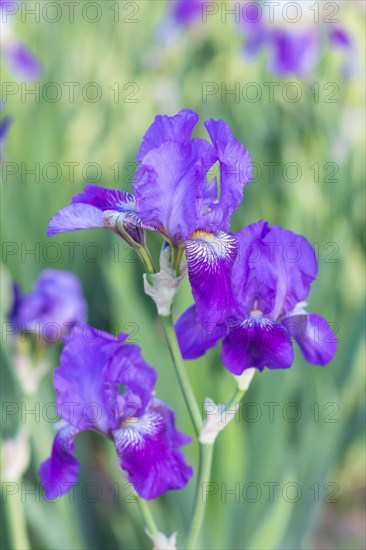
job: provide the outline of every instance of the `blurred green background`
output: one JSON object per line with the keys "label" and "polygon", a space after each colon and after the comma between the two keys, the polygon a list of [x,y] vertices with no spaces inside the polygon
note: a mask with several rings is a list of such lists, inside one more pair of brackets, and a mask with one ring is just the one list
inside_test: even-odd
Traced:
{"label": "blurred green background", "polygon": [[[257,177],[246,189],[244,200],[232,220],[233,231],[262,218],[304,235],[317,247],[320,274],[312,289],[308,308],[335,323],[340,348],[333,363],[323,368],[306,364],[298,352],[294,366],[287,372],[265,372],[256,376],[246,397],[240,422],[231,424],[219,438],[214,456],[212,494],[208,499],[206,520],[198,548],[237,549],[364,549],[365,386],[364,251],[364,51],[364,15],[355,2],[342,5],[342,23],[351,31],[356,47],[354,77],[342,79],[342,53],[326,50],[314,75],[306,81],[291,79],[303,95],[298,102],[285,101],[283,93],[292,97],[288,82],[267,72],[265,55],[250,63],[241,55],[242,39],[229,16],[225,24],[218,15],[169,39],[163,38],[168,2],[153,1],[134,2],[95,2],[103,15],[94,24],[95,10],[81,2],[71,23],[69,8],[60,2],[62,18],[54,24],[52,7],[36,22],[33,16],[17,19],[17,33],[40,59],[45,71],[39,84],[18,82],[2,67],[2,83],[15,82],[20,88],[6,98],[5,113],[13,116],[2,171],[3,309],[3,324],[9,302],[11,278],[27,290],[44,267],[72,270],[80,276],[88,302],[90,323],[111,332],[126,331],[139,343],[147,360],[159,371],[157,395],[175,408],[179,429],[193,434],[153,305],[143,293],[142,270],[136,258],[115,235],[99,230],[60,235],[50,240],[45,236],[49,218],[89,181],[130,190],[136,155],[142,136],[157,113],[173,114],[185,106],[196,110],[201,118],[197,135],[205,136],[202,120],[223,117],[252,156]],[[127,549],[152,548],[142,528],[137,505],[129,500],[117,468],[113,446],[93,435],[81,435],[76,446],[81,466],[80,483],[71,499],[67,496],[52,504],[25,491],[36,487],[40,462],[49,455],[54,425],[46,420],[42,407],[55,400],[51,369],[36,394],[27,400],[28,409],[40,402],[41,418],[25,423],[32,436],[32,458],[14,502],[15,516],[26,518],[32,549]],[[228,400],[234,389],[233,380],[221,364],[219,348],[187,366],[200,403],[208,395],[216,401]],[[182,493],[171,492],[150,506],[163,533],[182,532],[188,520],[194,488],[194,479]],[[2,337],[2,401],[21,400],[12,372],[12,344]],[[176,301],[175,318],[193,301],[187,280],[183,283]],[[19,414],[3,422],[3,437],[14,435],[24,424]],[[98,483],[102,493],[95,503],[82,492],[86,483]],[[12,548],[2,505],[2,548]],[[185,449],[188,463],[197,466],[197,449],[195,443]],[[203,99],[206,83],[217,83],[220,91]],[[262,90],[260,99],[251,101],[255,90],[244,87],[253,81]],[[55,368],[61,346],[54,346],[49,361]],[[157,255],[161,239],[153,234],[150,244]],[[269,83],[276,83],[273,103],[268,98]],[[240,98],[220,93],[240,87]],[[314,101],[314,82],[319,88],[319,102]],[[274,482],[274,498],[270,498],[270,484]],[[272,177],[268,163],[276,163]],[[332,91],[336,102],[327,102]],[[33,89],[37,95],[23,95]],[[268,414],[272,402],[274,417]]]}

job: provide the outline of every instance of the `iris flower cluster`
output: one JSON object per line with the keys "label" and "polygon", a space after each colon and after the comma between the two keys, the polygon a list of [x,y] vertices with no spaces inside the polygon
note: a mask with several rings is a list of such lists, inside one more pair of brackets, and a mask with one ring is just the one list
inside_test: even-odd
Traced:
{"label": "iris flower cluster", "polygon": [[[313,5],[309,3],[300,3],[294,6],[284,0],[269,2],[242,0],[232,5],[231,17],[237,22],[237,28],[244,38],[243,52],[249,58],[257,58],[264,50],[268,58],[268,68],[270,72],[281,77],[295,76],[299,78],[306,78],[312,73],[327,49],[342,51],[345,56],[345,62],[343,67],[344,75],[348,77],[352,70],[354,53],[353,42],[350,35],[342,24],[327,11],[329,6]],[[217,7],[226,10],[224,1],[218,6],[204,0],[173,0],[171,8],[172,18],[176,25],[185,27],[194,25],[200,21],[208,21],[212,16],[220,17]],[[299,8],[302,12],[293,12]],[[318,6],[319,13],[315,12]]]}
{"label": "iris flower cluster", "polygon": [[244,52],[248,57],[257,57],[264,49],[268,55],[268,67],[271,72],[281,77],[296,76],[300,78],[304,78],[311,75],[326,49],[339,49],[347,55],[344,67],[345,76],[349,73],[351,68],[352,40],[345,28],[337,23],[327,22],[327,11],[318,15],[312,10],[311,5],[299,4],[302,13],[287,13],[288,2],[281,0],[276,2],[271,7],[269,3],[264,4],[260,1],[252,2],[246,1],[242,3],[242,13],[245,12],[245,17],[241,16],[240,28],[245,39]]}
{"label": "iris flower cluster", "polygon": [[[137,154],[138,165],[133,184],[134,194],[89,184],[49,221],[48,235],[90,228],[107,228],[121,237],[138,252],[146,268],[145,291],[159,304],[159,295],[170,295],[169,314],[177,285],[188,271],[194,303],[176,323],[176,331],[183,356],[188,359],[200,356],[222,339],[222,359],[225,367],[235,375],[241,375],[245,370],[289,368],[294,360],[292,340],[296,341],[308,361],[318,364],[330,362],[336,350],[336,340],[331,328],[323,318],[305,311],[305,300],[317,275],[316,255],[310,243],[302,236],[261,221],[233,234],[230,230],[230,218],[242,200],[244,188],[252,178],[250,155],[223,120],[207,120],[205,124],[210,140],[191,137],[199,115],[186,108],[173,117],[158,115],[145,134]],[[126,342],[126,333],[116,337],[88,327],[87,338],[79,325],[65,338],[65,345],[55,377],[58,409],[64,424],[56,435],[51,456],[41,467],[41,477],[48,499],[67,491],[76,482],[79,466],[74,454],[74,438],[83,431],[92,430],[108,438],[114,443],[120,464],[140,497],[147,499],[155,498],[167,490],[183,488],[193,473],[185,461],[179,447],[189,442],[189,437],[176,430],[173,411],[153,395],[157,372],[144,361],[139,347]],[[160,234],[163,240],[159,273],[146,242],[147,230]],[[70,413],[69,403],[75,404]]]}

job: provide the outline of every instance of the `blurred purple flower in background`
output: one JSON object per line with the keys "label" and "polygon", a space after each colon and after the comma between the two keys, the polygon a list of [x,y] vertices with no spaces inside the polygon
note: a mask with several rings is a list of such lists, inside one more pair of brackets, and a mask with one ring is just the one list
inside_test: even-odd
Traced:
{"label": "blurred purple flower in background", "polygon": [[352,41],[347,31],[336,23],[323,22],[320,15],[315,11],[317,6],[310,3],[291,3],[281,0],[272,4],[248,1],[242,2],[240,14],[240,28],[245,38],[244,51],[248,57],[256,57],[263,49],[267,50],[269,56],[268,65],[270,71],[279,76],[284,77],[290,76],[307,77],[312,73],[327,48],[338,47],[344,50],[347,58],[344,68],[346,77],[351,70],[352,58]]}
{"label": "blurred purple flower in background", "polygon": [[[197,313],[201,321],[209,320],[215,322],[226,317],[234,306],[235,302],[230,281],[231,270],[237,251],[237,240],[230,233],[230,218],[243,198],[243,188],[252,180],[252,168],[250,155],[241,143],[235,138],[227,124],[222,120],[206,120],[205,125],[212,142],[191,136],[194,127],[198,121],[198,114],[186,108],[173,117],[162,115],[157,116],[145,135],[137,155],[138,166],[133,184],[135,197],[122,191],[106,189],[93,185],[86,186],[84,192],[74,197],[71,205],[62,209],[51,219],[48,229],[48,236],[67,231],[106,226],[125,238],[128,243],[132,233],[139,247],[143,244],[141,229],[145,228],[158,232],[177,250],[186,251],[189,277],[197,307]],[[217,162],[220,175],[209,182],[209,172]]]}
{"label": "blurred purple flower in background", "polygon": [[[10,116],[6,116],[0,120],[0,162],[4,161],[3,160],[3,153],[5,142],[11,123],[12,120]],[[3,108],[3,104],[0,100],[0,112]]]}
{"label": "blurred purple flower in background", "polygon": [[40,77],[42,70],[40,62],[22,42],[17,37],[14,27],[14,18],[19,9],[18,1],[12,0],[0,0],[1,34],[0,33],[1,56],[1,60],[7,65],[10,72],[17,78],[29,80],[34,80]]}
{"label": "blurred purple flower in background", "polygon": [[222,359],[225,367],[235,375],[239,375],[246,369],[253,367],[262,370],[266,367],[272,369],[287,368],[292,365],[294,357],[291,336],[297,342],[306,360],[315,364],[323,365],[332,360],[337,348],[337,340],[331,328],[323,318],[316,314],[308,314],[305,310],[305,300],[317,275],[318,266],[314,249],[304,237],[275,226],[269,228],[267,222],[261,221],[245,228],[235,235],[239,243],[239,249],[232,273],[232,283],[240,314],[233,313],[223,324],[208,324],[204,325],[197,320],[195,306],[191,306],[176,323],[177,334],[184,359],[192,359],[204,354],[206,350],[215,345],[223,336]]}
{"label": "blurred purple flower in background", "polygon": [[202,10],[206,0],[174,0],[169,3],[171,10],[174,22],[180,25],[186,26],[191,24],[197,20],[202,19]]}
{"label": "blurred purple flower in background", "polygon": [[[47,499],[52,499],[68,492],[77,481],[79,464],[73,453],[76,436],[83,431],[92,430],[114,441],[121,468],[129,473],[129,479],[139,496],[147,500],[156,498],[168,490],[184,488],[193,473],[192,468],[185,463],[184,457],[178,448],[190,442],[190,437],[176,430],[174,413],[166,404],[154,398],[153,393],[156,380],[156,372],[142,357],[139,346],[126,343],[127,334],[121,333],[119,338],[87,326],[83,329],[77,326],[66,339],[59,366],[55,371],[54,384],[57,394],[58,412],[65,422],[55,436],[51,457],[42,464],[40,470],[41,481],[45,489]],[[124,392],[120,393],[120,386],[124,385]]]}
{"label": "blurred purple flower in background", "polygon": [[41,337],[45,342],[55,342],[70,331],[71,327],[76,324],[84,325],[87,320],[87,306],[79,280],[76,275],[70,272],[51,269],[43,270],[35,283],[32,292],[22,296],[18,286],[14,286],[15,294],[13,307],[10,317],[14,329],[18,332],[29,332]]}

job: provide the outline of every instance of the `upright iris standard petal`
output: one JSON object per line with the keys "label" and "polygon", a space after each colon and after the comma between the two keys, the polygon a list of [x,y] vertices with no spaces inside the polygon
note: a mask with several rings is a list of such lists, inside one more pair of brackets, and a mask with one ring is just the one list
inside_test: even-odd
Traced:
{"label": "upright iris standard petal", "polygon": [[286,329],[279,324],[272,321],[265,317],[250,317],[241,322],[236,323],[229,327],[228,335],[224,338],[222,348],[222,359],[225,366],[229,371],[236,375],[240,375],[246,369],[253,367],[262,370],[266,367],[273,369],[290,368],[294,358],[292,343]]}
{"label": "upright iris standard petal", "polygon": [[117,452],[122,468],[128,472],[129,478],[139,496],[147,500],[156,498],[168,490],[182,489],[187,483],[193,473],[192,468],[185,463],[184,456],[179,450],[180,446],[188,442],[186,437],[176,431],[172,419],[172,412],[166,405],[154,400],[141,417],[128,419],[123,422],[120,428],[113,432]]}
{"label": "upright iris standard petal", "polygon": [[142,356],[140,346],[129,344],[118,349],[111,360],[107,365],[104,372],[104,380],[111,383],[109,390],[111,402],[118,402],[119,384],[123,384],[125,388],[123,396],[122,406],[118,412],[123,419],[127,415],[135,416],[146,408],[151,398],[157,377],[156,371],[148,365]]}
{"label": "upright iris standard petal", "polygon": [[55,499],[68,492],[73,485],[77,482],[79,469],[79,465],[78,461],[74,455],[75,437],[80,432],[73,426],[67,424],[58,431],[54,439],[50,458],[43,462],[40,469],[40,478],[45,491],[45,495],[46,499]]}
{"label": "upright iris standard petal", "polygon": [[190,140],[193,129],[197,123],[199,118],[196,112],[189,109],[184,109],[172,117],[165,115],[160,115],[156,116],[154,121],[147,131],[144,136],[136,158],[137,162],[142,162],[146,154],[153,149],[160,147],[163,143],[173,141],[186,146]]}
{"label": "upright iris standard petal", "polygon": [[[270,228],[263,222],[258,222],[257,224],[244,228],[236,234],[239,244],[238,264],[234,266],[234,285],[241,301],[250,309],[251,307],[258,308],[267,313],[271,319],[275,320],[294,309],[296,304],[304,300],[308,295],[312,281],[316,278],[318,266],[315,251],[309,242],[302,236],[277,226]],[[239,273],[243,273],[241,281]]]}
{"label": "upright iris standard petal", "polygon": [[216,203],[212,204],[210,208],[220,210],[222,217],[222,221],[220,226],[215,229],[229,230],[229,225],[230,217],[237,207],[243,198],[243,188],[250,182],[253,177],[252,172],[252,165],[249,153],[233,134],[229,126],[222,120],[214,120],[210,119],[205,122],[206,128],[211,138],[220,166],[220,196]]}
{"label": "upright iris standard petal", "polygon": [[[117,420],[114,411],[115,400],[111,398],[113,394],[104,379],[104,370],[106,365],[117,352],[128,335],[123,333],[117,338],[109,334],[91,327],[76,327],[70,335],[65,340],[66,344],[61,354],[60,365],[55,371],[54,380],[54,385],[57,392],[57,405],[60,416],[67,422],[71,423],[79,430],[96,429],[105,432],[115,427]],[[70,403],[74,405],[70,408]]]}
{"label": "upright iris standard petal", "polygon": [[136,196],[137,205],[137,211],[145,223],[166,234],[174,244],[179,244],[191,234],[197,227],[198,208],[202,195],[202,189],[206,173],[213,160],[213,151],[211,146],[207,141],[200,139],[192,139],[186,145],[173,141],[165,142],[158,147],[150,150],[143,158],[143,162],[136,173],[133,185]]}
{"label": "upright iris standard petal", "polygon": [[194,304],[184,312],[175,324],[175,329],[178,341],[183,358],[187,360],[197,358],[205,354],[207,350],[215,346],[220,339],[224,337],[226,332],[225,325],[220,325],[210,322],[200,323],[197,319],[196,307]]}
{"label": "upright iris standard petal", "polygon": [[188,272],[194,298],[196,303],[197,319],[202,323],[208,322],[213,323],[224,321],[238,309],[231,282],[231,274],[233,265],[237,252],[237,241],[233,236],[220,231],[215,234],[211,234],[201,231],[196,231],[186,243],[186,248]]}
{"label": "upright iris standard petal", "polygon": [[289,333],[295,340],[299,346],[306,360],[312,364],[321,365],[325,365],[333,359],[337,349],[337,339],[331,327],[324,318],[316,314],[305,314],[301,315],[294,315],[284,319],[282,322],[286,327]]}

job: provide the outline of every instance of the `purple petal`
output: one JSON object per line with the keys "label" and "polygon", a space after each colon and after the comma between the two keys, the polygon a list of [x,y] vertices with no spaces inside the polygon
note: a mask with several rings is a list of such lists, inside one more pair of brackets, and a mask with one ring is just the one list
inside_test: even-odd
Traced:
{"label": "purple petal", "polygon": [[122,468],[128,472],[129,478],[139,496],[147,500],[154,499],[169,490],[183,489],[193,474],[192,468],[185,463],[184,455],[178,450],[181,445],[188,442],[188,437],[175,430],[173,412],[163,403],[155,401],[142,417],[129,419],[118,429],[113,432],[117,452]]}
{"label": "purple petal", "polygon": [[178,24],[185,25],[190,25],[196,20],[200,18],[200,15],[202,20],[202,14],[203,6],[206,0],[173,0],[172,4],[172,13],[175,20]]}
{"label": "purple petal", "polygon": [[26,46],[20,43],[14,43],[3,48],[3,54],[5,59],[9,66],[9,68],[17,77],[31,80],[35,80],[40,77],[42,70],[40,62],[30,51]]}
{"label": "purple petal", "polygon": [[48,237],[59,233],[85,229],[105,227],[102,211],[94,206],[80,203],[75,203],[60,209],[54,217],[50,220],[47,232]]}
{"label": "purple petal", "polygon": [[320,36],[316,31],[311,28],[303,31],[298,31],[274,30],[271,34],[271,38],[272,54],[270,62],[270,70],[280,76],[284,76],[295,75],[300,77],[307,76],[313,69],[320,56]]}
{"label": "purple petal", "polygon": [[196,314],[196,306],[193,305],[184,312],[175,324],[175,328],[180,348],[183,358],[187,360],[197,358],[205,354],[208,349],[215,346],[220,339],[225,336],[225,328],[221,325],[207,322],[203,324],[199,323]]}
{"label": "purple petal", "polygon": [[154,121],[145,134],[136,158],[138,162],[142,162],[146,154],[153,149],[157,148],[165,142],[172,141],[185,145],[189,142],[193,128],[197,124],[199,117],[195,112],[189,109],[185,109],[171,117],[164,115],[160,115],[156,116]]}
{"label": "purple petal", "polygon": [[308,295],[312,281],[317,277],[317,261],[314,249],[308,241],[302,236],[275,226],[269,229],[267,224],[262,221],[242,229],[236,235],[239,245],[238,259],[234,266],[233,273],[233,283],[239,302],[245,305],[246,310],[249,314],[251,309],[259,309],[267,314],[274,320],[294,309],[297,303],[303,301]]}
{"label": "purple petal", "polygon": [[291,336],[295,339],[301,350],[306,360],[311,363],[318,365],[324,365],[330,362],[333,358],[337,349],[337,339],[332,329],[324,318],[316,314],[298,315],[290,316],[282,320],[283,323]]}
{"label": "purple petal", "polygon": [[122,419],[128,416],[134,416],[142,414],[151,398],[157,377],[156,371],[151,366],[147,364],[143,357],[139,346],[131,344],[125,344],[116,352],[104,372],[105,380],[112,383],[111,387],[110,398],[111,402],[118,400],[119,384],[123,384],[125,386],[123,395],[120,399],[120,408],[119,413]]}
{"label": "purple petal", "polygon": [[79,464],[74,455],[75,437],[80,432],[70,425],[66,425],[59,430],[54,439],[50,458],[43,462],[40,468],[40,474],[41,482],[45,491],[45,498],[49,500],[55,499],[68,492],[73,485],[77,482],[79,469]]}
{"label": "purple petal", "polygon": [[136,205],[135,199],[133,195],[124,191],[111,189],[92,184],[87,184],[84,188],[82,193],[75,195],[72,199],[72,203],[82,203],[91,205],[103,211],[107,210],[130,211],[135,211]]}
{"label": "purple petal", "polygon": [[205,181],[205,175],[213,160],[213,151],[211,146],[207,141],[200,139],[192,139],[186,145],[173,141],[165,142],[157,148],[150,150],[143,159],[143,163],[137,171],[133,186],[135,191],[137,203],[137,210],[144,223],[154,227],[167,235],[174,244],[179,243],[188,238],[197,227],[198,205],[202,195],[202,188]]}
{"label": "purple petal", "polygon": [[[211,204],[211,209],[219,209],[222,213],[222,221],[221,225],[215,228],[204,228],[211,231],[220,229],[224,230],[228,230],[230,217],[242,200],[243,196],[243,188],[253,179],[251,158],[248,152],[244,147],[234,136],[229,126],[222,120],[217,121],[210,119],[205,122],[206,128],[210,136],[220,164],[220,199],[218,204]],[[204,220],[204,216],[200,219]]]}
{"label": "purple petal", "polygon": [[7,116],[2,119],[0,123],[0,146],[4,140],[5,139],[7,134],[12,120],[11,117]]}
{"label": "purple petal", "polygon": [[273,322],[265,317],[249,317],[240,323],[236,323],[229,327],[228,335],[223,339],[222,354],[222,360],[226,368],[235,375],[241,374],[245,369],[252,368],[256,368],[262,370],[266,367],[272,369],[288,368],[292,365],[294,357],[292,343],[285,329],[279,324]]}
{"label": "purple petal", "polygon": [[196,307],[198,321],[205,323],[216,323],[224,321],[236,311],[237,307],[231,284],[231,274],[233,265],[237,252],[237,241],[233,236],[220,231],[215,234],[211,234],[201,231],[197,231],[186,244],[186,249],[188,272]]}
{"label": "purple petal", "polygon": [[116,426],[118,419],[115,411],[116,403],[114,397],[118,394],[119,384],[114,381],[110,382],[104,378],[104,373],[108,368],[108,364],[120,348],[127,335],[122,333],[118,338],[89,326],[85,325],[84,327],[75,327],[69,336],[65,338],[65,345],[61,355],[60,367],[55,368],[54,385],[58,394],[57,403],[59,414],[65,421],[73,425],[79,430],[96,429],[105,433]]}
{"label": "purple petal", "polygon": [[330,30],[330,34],[329,35],[331,43],[335,46],[338,46],[344,48],[350,48],[352,45],[352,40],[349,34],[343,29],[339,27],[335,27]]}

